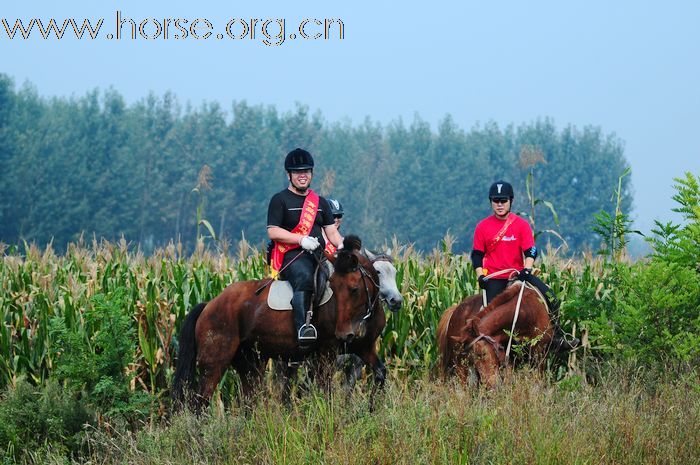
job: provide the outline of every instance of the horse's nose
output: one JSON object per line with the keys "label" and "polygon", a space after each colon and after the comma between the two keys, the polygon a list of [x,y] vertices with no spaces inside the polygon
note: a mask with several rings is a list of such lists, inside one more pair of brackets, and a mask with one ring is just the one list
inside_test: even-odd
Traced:
{"label": "horse's nose", "polygon": [[355,336],[355,334],[354,332],[350,332],[346,334],[344,338],[344,342],[352,342]]}
{"label": "horse's nose", "polygon": [[391,310],[396,311],[401,307],[403,299],[401,298],[391,297],[389,300],[389,306]]}

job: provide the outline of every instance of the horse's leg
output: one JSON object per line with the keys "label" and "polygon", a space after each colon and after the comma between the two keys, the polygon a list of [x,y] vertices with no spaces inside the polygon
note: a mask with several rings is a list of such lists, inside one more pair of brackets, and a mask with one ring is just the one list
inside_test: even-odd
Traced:
{"label": "horse's leg", "polygon": [[301,365],[297,362],[289,362],[283,361],[284,365],[284,375],[283,398],[284,405],[291,406],[291,396],[293,383],[298,380],[299,366]]}
{"label": "horse's leg", "polygon": [[219,363],[221,364],[208,363],[210,364],[200,364],[201,379],[200,384],[199,395],[195,407],[195,411],[199,412],[208,405],[215,390],[229,364]]}
{"label": "horse's leg", "polygon": [[386,378],[386,368],[383,362],[379,357],[373,347],[365,350],[360,353],[360,357],[365,363],[371,367],[373,374],[373,379],[375,383],[379,388],[383,388]]}
{"label": "horse's leg", "polygon": [[310,373],[316,383],[321,391],[327,394],[330,393],[332,386],[332,381],[337,359],[337,353],[334,349],[327,353],[321,353],[316,356],[309,359],[310,365]]}
{"label": "horse's leg", "polygon": [[239,375],[241,384],[241,396],[243,401],[248,402],[254,398],[255,394],[259,392],[263,386],[262,380],[268,358],[261,356],[253,350],[239,350],[233,361],[233,365]]}
{"label": "horse's leg", "polygon": [[551,341],[543,339],[538,341],[536,345],[530,349],[530,360],[532,365],[536,366],[540,374],[544,373],[546,368],[547,362],[547,357],[546,359],[547,352],[550,346]]}
{"label": "horse's leg", "polygon": [[362,350],[358,354],[365,363],[371,367],[373,375],[373,381],[370,394],[369,403],[369,408],[370,412],[373,412],[375,408],[375,397],[378,391],[384,388],[386,377],[386,369],[385,365],[376,352],[373,345],[372,347],[366,347]]}
{"label": "horse's leg", "polygon": [[291,398],[292,386],[297,376],[299,366],[299,362],[291,362],[281,359],[273,359],[273,383],[276,392],[285,406],[291,406]]}
{"label": "horse's leg", "polygon": [[201,376],[201,380],[199,390],[199,408],[207,405],[222,378],[225,371],[231,365],[239,345],[238,338],[232,338],[212,337],[205,340],[200,346],[200,350],[198,354],[198,364],[200,368]]}
{"label": "horse's leg", "polygon": [[356,384],[357,380],[362,377],[362,369],[365,364],[356,354],[340,354],[336,359],[336,370],[343,372],[343,388],[346,392],[350,393]]}
{"label": "horse's leg", "polygon": [[378,391],[383,389],[385,385],[386,375],[386,367],[383,361],[377,356],[377,360],[375,366],[373,367],[374,377],[374,381],[372,385],[370,396],[369,409],[372,413],[375,409],[375,397]]}

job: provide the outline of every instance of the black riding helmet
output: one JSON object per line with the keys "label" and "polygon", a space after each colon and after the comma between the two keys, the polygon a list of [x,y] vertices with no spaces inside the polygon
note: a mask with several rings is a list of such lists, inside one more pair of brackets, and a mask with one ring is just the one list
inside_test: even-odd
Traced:
{"label": "black riding helmet", "polygon": [[498,199],[508,199],[512,201],[514,197],[514,193],[512,185],[510,183],[503,181],[497,181],[492,184],[489,190],[489,200]]}
{"label": "black riding helmet", "polygon": [[330,205],[333,217],[339,217],[339,218],[343,216],[344,212],[342,205],[338,200],[330,198],[327,199]]}
{"label": "black riding helmet", "polygon": [[313,158],[309,152],[300,148],[296,148],[287,154],[284,165],[286,171],[294,171],[311,169],[313,170],[314,166],[314,162]]}

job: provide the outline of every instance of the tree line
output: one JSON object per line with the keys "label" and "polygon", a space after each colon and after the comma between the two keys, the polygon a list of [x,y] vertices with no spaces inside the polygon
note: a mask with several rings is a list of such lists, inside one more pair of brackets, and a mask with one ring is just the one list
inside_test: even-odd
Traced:
{"label": "tree line", "polygon": [[[131,105],[115,90],[95,90],[76,98],[44,98],[30,84],[17,88],[10,77],[0,74],[0,241],[11,245],[26,240],[42,244],[50,242],[59,250],[83,234],[115,240],[122,236],[147,252],[176,239],[191,249],[198,234],[211,235],[199,220],[207,220],[217,239],[245,239],[258,245],[265,239],[266,213],[270,197],[288,184],[282,164],[286,153],[297,146],[308,149],[317,160],[313,188],[342,201],[347,216],[342,230],[357,233],[375,248],[394,236],[421,249],[433,249],[448,232],[456,238],[455,251],[469,250],[474,225],[489,212],[487,187],[498,178],[512,181],[516,191],[515,209],[528,215],[537,231],[555,230],[561,237],[545,232],[538,241],[567,242],[571,250],[598,246],[599,238],[591,229],[595,212],[615,210],[610,197],[627,165],[622,141],[594,126],[557,128],[550,118],[501,128],[494,122],[463,129],[447,114],[434,129],[417,115],[409,124],[400,119],[384,125],[367,118],[361,123],[329,122],[303,105],[283,114],[273,106],[250,105],[243,101],[233,102],[229,111],[212,102],[183,106],[173,94],[150,95]],[[629,212],[632,204],[629,177],[623,179],[622,209]]]}

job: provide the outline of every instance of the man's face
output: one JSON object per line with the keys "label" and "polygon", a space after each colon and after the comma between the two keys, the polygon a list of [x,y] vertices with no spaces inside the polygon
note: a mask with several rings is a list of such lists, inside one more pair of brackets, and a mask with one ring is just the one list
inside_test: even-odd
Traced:
{"label": "man's face", "polygon": [[340,216],[334,216],[334,223],[336,227],[336,229],[339,229],[342,222],[342,217]]}
{"label": "man's face", "polygon": [[293,187],[298,191],[302,192],[306,191],[309,187],[313,176],[311,168],[306,170],[298,170],[290,172],[290,181]]}
{"label": "man's face", "polygon": [[507,199],[501,199],[495,198],[491,200],[491,204],[494,214],[498,217],[504,217],[510,211],[511,203],[510,199],[506,198]]}

